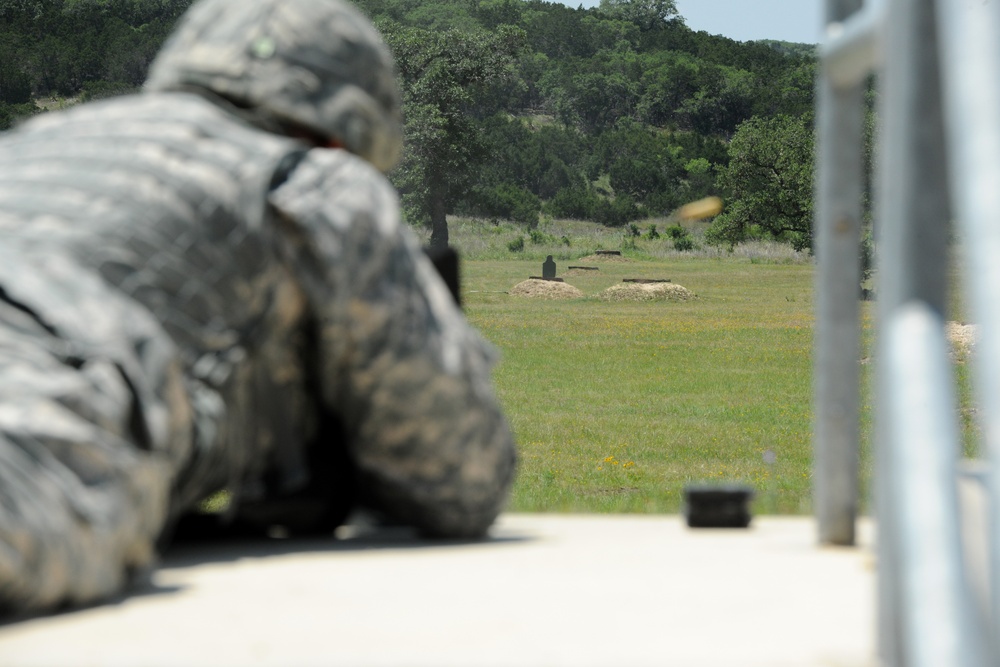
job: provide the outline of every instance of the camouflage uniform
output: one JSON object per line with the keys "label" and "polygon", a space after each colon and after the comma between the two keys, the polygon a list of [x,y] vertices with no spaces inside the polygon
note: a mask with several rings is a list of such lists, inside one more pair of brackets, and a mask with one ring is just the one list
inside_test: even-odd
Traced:
{"label": "camouflage uniform", "polygon": [[[410,233],[400,224],[397,197],[380,171],[392,167],[400,146],[398,97],[388,56],[368,22],[338,0],[206,0],[192,7],[154,64],[145,93],[41,116],[0,138],[0,609],[24,611],[93,601],[115,594],[154,563],[156,542],[173,520],[218,488],[230,489],[236,513],[316,487],[323,502],[336,495],[341,464],[356,470],[362,497],[432,536],[482,535],[502,507],[514,467],[513,442],[490,385],[491,350],[466,323]],[[324,139],[334,139],[349,150],[315,148]]]}

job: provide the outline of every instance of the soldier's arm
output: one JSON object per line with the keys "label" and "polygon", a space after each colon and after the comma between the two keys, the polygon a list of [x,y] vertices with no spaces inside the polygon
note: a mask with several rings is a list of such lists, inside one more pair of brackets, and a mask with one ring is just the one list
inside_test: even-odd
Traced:
{"label": "soldier's arm", "polygon": [[287,261],[298,276],[318,319],[320,334],[320,372],[324,403],[342,418],[350,435],[350,448],[366,488],[388,512],[434,536],[481,536],[500,512],[512,479],[515,460],[513,441],[490,384],[492,350],[467,323],[412,235],[400,222],[397,196],[381,174],[344,151],[312,150],[270,198],[284,227]]}

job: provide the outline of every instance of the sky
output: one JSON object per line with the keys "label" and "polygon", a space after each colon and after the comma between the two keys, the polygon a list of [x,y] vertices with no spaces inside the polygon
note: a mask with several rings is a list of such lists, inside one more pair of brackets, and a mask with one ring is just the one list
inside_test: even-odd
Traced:
{"label": "sky", "polygon": [[[819,42],[822,30],[823,0],[676,0],[676,5],[687,26],[694,30],[723,35],[738,41],[769,39],[814,44]],[[592,7],[599,5],[599,0],[560,0],[571,7]]]}

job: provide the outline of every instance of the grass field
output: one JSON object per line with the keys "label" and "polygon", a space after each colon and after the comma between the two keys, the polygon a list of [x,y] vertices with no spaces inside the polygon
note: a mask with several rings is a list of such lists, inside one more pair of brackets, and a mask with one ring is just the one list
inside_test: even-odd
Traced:
{"label": "grass field", "polygon": [[[626,241],[626,262],[594,262],[600,270],[566,277],[566,267],[597,248],[613,249],[623,242],[622,231],[589,226],[548,231],[555,240],[565,235],[571,243],[526,248],[525,253],[503,253],[506,239],[519,230],[485,225],[465,238],[462,225],[452,225],[453,245],[470,247],[462,267],[466,315],[503,354],[495,373],[497,389],[514,429],[522,457],[510,509],[521,511],[678,512],[683,485],[694,481],[747,482],[757,490],[756,513],[804,513],[811,509],[811,356],[813,313],[813,266],[810,259],[784,249],[671,251],[669,241],[638,239],[634,246]],[[693,291],[699,298],[684,302],[604,302],[594,295],[625,278],[666,278]],[[559,275],[586,295],[572,300],[532,299],[505,294],[512,286],[540,272],[544,254],[555,254]]]}

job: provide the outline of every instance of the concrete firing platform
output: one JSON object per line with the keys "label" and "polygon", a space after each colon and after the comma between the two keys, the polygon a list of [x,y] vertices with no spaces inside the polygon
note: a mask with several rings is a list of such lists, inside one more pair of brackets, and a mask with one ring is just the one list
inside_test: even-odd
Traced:
{"label": "concrete firing platform", "polygon": [[151,587],[113,604],[0,626],[0,666],[31,666],[282,665],[570,666],[869,667],[875,664],[875,583],[871,522],[861,522],[862,549],[816,547],[814,521],[804,517],[757,517],[749,530],[690,530],[677,516],[508,515],[503,516],[487,543],[447,544],[418,541],[402,530],[361,531],[338,540],[277,540],[178,548],[168,554]]}

